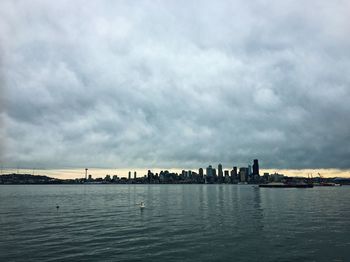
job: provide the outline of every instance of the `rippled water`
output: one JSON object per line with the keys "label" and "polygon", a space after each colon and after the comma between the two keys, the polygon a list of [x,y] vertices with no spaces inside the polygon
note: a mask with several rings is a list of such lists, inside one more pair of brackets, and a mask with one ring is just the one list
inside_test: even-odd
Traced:
{"label": "rippled water", "polygon": [[[30,185],[26,186],[0,186],[0,261],[186,261],[350,261],[350,187],[323,187],[308,189],[261,189],[248,185],[72,185],[59,186],[53,185],[39,186]],[[143,200],[147,207],[142,211],[136,204]],[[61,207],[56,210],[56,203]]]}

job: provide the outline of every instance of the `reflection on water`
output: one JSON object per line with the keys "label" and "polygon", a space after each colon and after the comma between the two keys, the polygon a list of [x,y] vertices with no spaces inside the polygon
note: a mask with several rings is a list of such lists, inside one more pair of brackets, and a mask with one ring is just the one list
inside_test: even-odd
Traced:
{"label": "reflection on water", "polygon": [[[0,186],[0,261],[50,261],[72,260],[87,261],[105,260],[114,261],[287,261],[349,261],[350,234],[350,187],[301,189],[261,189],[248,185],[77,185],[53,186]],[[142,200],[147,208],[141,209],[138,205]]]}

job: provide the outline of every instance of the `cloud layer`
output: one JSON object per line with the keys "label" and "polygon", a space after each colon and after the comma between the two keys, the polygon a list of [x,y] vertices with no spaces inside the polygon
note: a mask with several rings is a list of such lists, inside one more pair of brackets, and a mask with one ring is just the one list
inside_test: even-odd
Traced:
{"label": "cloud layer", "polygon": [[0,39],[1,123],[0,141],[2,145],[1,161],[3,165],[48,168],[92,166],[97,167],[195,167],[220,162],[225,165],[244,164],[258,157],[265,168],[350,168],[350,22],[348,1],[265,1],[135,1],[5,1],[0,2]]}

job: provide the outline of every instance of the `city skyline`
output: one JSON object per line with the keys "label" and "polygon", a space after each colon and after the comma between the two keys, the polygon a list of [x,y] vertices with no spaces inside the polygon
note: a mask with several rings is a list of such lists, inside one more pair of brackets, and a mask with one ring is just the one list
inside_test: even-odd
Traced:
{"label": "city skyline", "polygon": [[[64,179],[85,178],[85,169],[83,166],[82,168],[66,169],[48,169],[10,168],[4,168],[2,171],[3,174],[12,173],[22,173],[38,175],[47,175],[51,177]],[[330,169],[272,169],[260,168],[261,172],[264,173],[266,172],[271,174],[276,173],[283,174],[287,176],[294,177],[306,177],[309,175],[318,176],[318,173],[325,177],[341,177],[350,178],[350,170]],[[133,172],[135,171],[139,174],[147,174],[147,171],[150,170],[155,173],[158,173],[163,170],[167,170],[171,172],[177,173],[181,173],[181,171],[185,169],[178,168],[169,168],[165,167],[161,168],[99,168],[89,167],[89,173],[95,178],[103,178],[107,174],[113,175],[117,175],[120,177],[128,177],[128,172],[131,171],[133,177]],[[198,172],[198,168],[184,168],[187,170]],[[227,171],[229,167],[224,166]]]}

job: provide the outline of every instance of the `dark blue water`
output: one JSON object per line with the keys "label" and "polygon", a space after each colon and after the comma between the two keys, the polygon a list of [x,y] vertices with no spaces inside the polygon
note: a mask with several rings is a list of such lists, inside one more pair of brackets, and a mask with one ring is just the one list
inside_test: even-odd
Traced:
{"label": "dark blue water", "polygon": [[[321,187],[309,189],[261,189],[245,185],[101,185],[29,186],[0,186],[0,261],[201,261],[350,261],[350,187]],[[147,207],[142,211],[136,204],[143,200]],[[56,210],[56,203],[61,207]]]}

